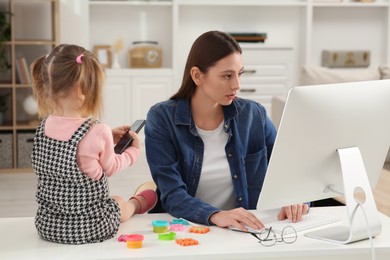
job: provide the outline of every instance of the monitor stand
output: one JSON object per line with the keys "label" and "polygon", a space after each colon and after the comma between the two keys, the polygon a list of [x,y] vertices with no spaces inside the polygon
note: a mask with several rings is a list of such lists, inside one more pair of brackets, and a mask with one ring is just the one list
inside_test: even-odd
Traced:
{"label": "monitor stand", "polygon": [[[353,147],[351,148],[343,148],[337,150],[339,155],[343,179],[345,200],[349,226],[336,226],[306,233],[305,236],[333,242],[344,244],[366,239],[370,237],[374,237],[381,233],[381,223],[370,185],[368,179],[360,151],[358,147]],[[358,192],[364,195],[359,198],[355,195]]]}

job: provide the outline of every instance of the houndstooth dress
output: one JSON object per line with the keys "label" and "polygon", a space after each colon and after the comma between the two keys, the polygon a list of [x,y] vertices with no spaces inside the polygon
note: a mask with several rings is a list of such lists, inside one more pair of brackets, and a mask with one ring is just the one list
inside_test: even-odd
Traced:
{"label": "houndstooth dress", "polygon": [[81,125],[68,141],[60,141],[47,137],[44,133],[45,119],[40,123],[36,132],[32,154],[32,164],[38,179],[36,198],[38,203],[38,208],[35,223],[38,233],[43,239],[54,242],[70,244],[79,244],[100,242],[111,238],[117,233],[120,222],[120,212],[118,204],[109,195],[107,177],[104,173],[100,180],[91,179],[81,172],[77,164],[76,156],[77,146],[79,142],[94,124],[99,123],[95,120],[89,118]]}

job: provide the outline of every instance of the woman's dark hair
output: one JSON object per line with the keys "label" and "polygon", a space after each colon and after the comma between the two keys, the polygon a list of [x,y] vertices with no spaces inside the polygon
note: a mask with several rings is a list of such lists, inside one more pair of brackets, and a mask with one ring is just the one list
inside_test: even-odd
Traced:
{"label": "woman's dark hair", "polygon": [[207,73],[209,68],[216,64],[220,60],[236,52],[242,53],[241,48],[234,38],[225,32],[217,31],[209,31],[199,36],[195,41],[192,46],[188,56],[184,72],[181,86],[177,93],[172,96],[171,99],[177,99],[179,98],[188,99],[194,94],[196,85],[191,76],[191,69],[196,66],[203,73]]}

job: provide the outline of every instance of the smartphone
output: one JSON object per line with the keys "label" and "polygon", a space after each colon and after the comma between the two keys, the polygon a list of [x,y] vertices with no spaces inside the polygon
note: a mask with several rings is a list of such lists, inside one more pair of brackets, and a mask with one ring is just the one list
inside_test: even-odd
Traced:
{"label": "smartphone", "polygon": [[117,154],[121,154],[126,148],[130,146],[133,140],[134,139],[130,136],[129,131],[130,130],[136,132],[134,133],[138,133],[143,127],[146,123],[146,120],[137,120],[131,125],[130,129],[124,133],[124,134],[115,146],[114,149],[115,153]]}

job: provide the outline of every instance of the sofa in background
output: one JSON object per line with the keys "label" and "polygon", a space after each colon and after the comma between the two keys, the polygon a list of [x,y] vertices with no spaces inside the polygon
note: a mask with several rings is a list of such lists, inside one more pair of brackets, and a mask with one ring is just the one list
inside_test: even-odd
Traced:
{"label": "sofa in background", "polygon": [[[304,65],[302,68],[301,82],[300,86],[309,85],[327,84],[338,83],[360,81],[376,80],[385,79],[390,79],[390,67],[387,65],[382,65],[377,68],[361,69],[332,69],[311,65]],[[285,104],[286,96],[273,96],[271,103],[271,118],[276,128],[278,128]],[[386,159],[385,163],[390,163],[390,148]]]}
{"label": "sofa in background", "polygon": [[[327,84],[347,82],[362,81],[386,79],[390,79],[390,67],[386,65],[379,66],[377,69],[332,69],[316,66],[306,65],[302,67],[301,85],[308,85]],[[378,210],[384,214],[390,217],[390,148],[385,163],[384,168],[381,173],[376,187],[373,190],[374,197]],[[271,118],[277,129],[278,128],[285,104],[286,96],[276,96],[272,98],[271,109]],[[343,196],[334,199],[341,203],[345,203]]]}

